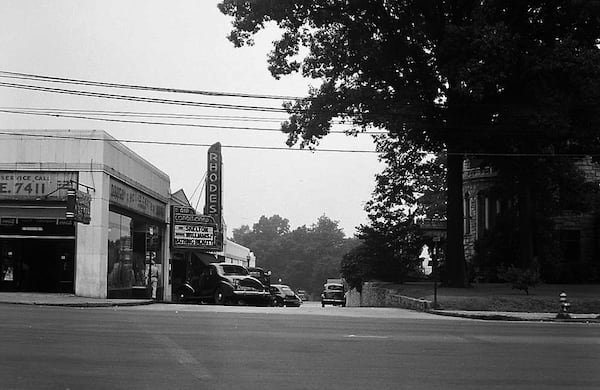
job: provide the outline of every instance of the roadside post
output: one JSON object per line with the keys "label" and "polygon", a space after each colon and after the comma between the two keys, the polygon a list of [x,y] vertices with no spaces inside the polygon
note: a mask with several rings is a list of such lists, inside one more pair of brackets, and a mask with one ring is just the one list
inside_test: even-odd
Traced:
{"label": "roadside post", "polygon": [[433,309],[438,309],[437,300],[437,282],[438,278],[437,271],[439,249],[438,247],[440,240],[440,236],[434,236],[433,239],[434,246],[433,244],[432,269],[432,273],[434,284],[434,292]]}

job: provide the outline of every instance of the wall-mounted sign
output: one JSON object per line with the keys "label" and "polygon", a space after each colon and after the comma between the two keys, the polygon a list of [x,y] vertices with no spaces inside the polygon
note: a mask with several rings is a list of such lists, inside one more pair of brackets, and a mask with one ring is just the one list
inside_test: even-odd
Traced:
{"label": "wall-mounted sign", "polygon": [[35,199],[62,200],[66,199],[67,193],[67,189],[75,187],[78,181],[78,172],[50,172],[28,171],[0,171],[0,199]]}
{"label": "wall-mounted sign", "polygon": [[90,194],[79,191],[78,190],[70,189],[67,194],[67,209],[65,217],[72,220],[86,224],[89,224],[91,220],[91,198]]}
{"label": "wall-mounted sign", "polygon": [[222,250],[222,245],[218,239],[219,235],[219,231],[218,226],[212,216],[202,215],[196,214],[193,208],[180,206],[171,206],[171,223],[172,229],[171,233],[172,241],[172,247],[175,249],[194,249],[210,251],[218,251]]}
{"label": "wall-mounted sign", "polygon": [[165,220],[166,205],[153,198],[152,198],[138,190],[123,183],[111,178],[110,183],[110,203],[123,207],[138,213],[161,221]]}

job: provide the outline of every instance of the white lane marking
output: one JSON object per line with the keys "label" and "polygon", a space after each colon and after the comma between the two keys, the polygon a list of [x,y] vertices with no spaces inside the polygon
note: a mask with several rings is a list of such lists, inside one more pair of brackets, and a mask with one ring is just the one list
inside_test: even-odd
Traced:
{"label": "white lane marking", "polygon": [[168,337],[163,335],[153,335],[152,337],[166,347],[166,350],[195,377],[199,379],[209,379],[211,376],[206,368],[203,367],[191,354]]}
{"label": "white lane marking", "polygon": [[391,337],[387,336],[368,335],[357,335],[351,334],[344,337],[349,338],[360,338],[379,339],[388,339]]}

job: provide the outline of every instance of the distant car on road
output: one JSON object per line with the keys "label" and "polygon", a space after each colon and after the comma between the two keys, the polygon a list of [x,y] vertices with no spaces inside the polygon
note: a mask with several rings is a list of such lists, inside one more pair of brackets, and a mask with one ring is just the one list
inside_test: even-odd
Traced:
{"label": "distant car on road", "polygon": [[271,284],[270,291],[273,297],[273,302],[275,306],[299,307],[302,303],[302,301],[292,290],[289,286],[281,284]]}
{"label": "distant car on road", "polygon": [[257,279],[249,275],[248,270],[244,267],[239,265],[222,263],[211,263],[196,277],[179,288],[176,293],[179,301],[187,301],[191,300],[210,301],[222,305],[227,303],[250,304],[264,306],[268,306],[271,301],[271,295],[267,288]]}
{"label": "distant car on road", "polygon": [[344,287],[342,283],[325,283],[323,291],[321,295],[321,303],[323,308],[327,304],[335,305],[345,307],[346,305],[345,291]]}
{"label": "distant car on road", "polygon": [[308,300],[308,296],[307,291],[299,289],[301,290],[297,290],[297,295],[302,301],[306,301]]}

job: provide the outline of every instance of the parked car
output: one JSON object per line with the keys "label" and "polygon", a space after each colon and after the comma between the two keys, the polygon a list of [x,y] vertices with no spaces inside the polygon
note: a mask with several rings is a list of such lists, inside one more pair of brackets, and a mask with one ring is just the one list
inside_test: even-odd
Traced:
{"label": "parked car", "polygon": [[270,291],[273,298],[273,304],[276,306],[284,306],[291,307],[289,306],[298,307],[302,305],[302,301],[292,290],[289,286],[281,284],[271,284]]}
{"label": "parked car", "polygon": [[267,289],[270,287],[270,283],[271,271],[265,271],[263,268],[259,267],[248,267],[247,270],[248,268],[249,275],[259,280]]}
{"label": "parked car", "polygon": [[300,290],[302,289],[298,290],[297,291],[296,295],[303,301],[305,301],[309,300],[308,295],[308,293],[304,290]]}
{"label": "parked car", "polygon": [[222,263],[211,263],[189,282],[179,287],[176,294],[179,301],[187,301],[191,300],[210,301],[220,305],[228,303],[260,305],[261,306],[268,306],[271,301],[271,295],[267,288],[257,279],[249,275],[248,270],[244,267],[239,265]]}
{"label": "parked car", "polygon": [[343,284],[335,282],[337,283],[328,283],[324,284],[324,288],[321,297],[321,303],[323,308],[326,304],[330,304],[335,306],[338,305],[344,307],[346,306],[346,302],[345,291]]}

